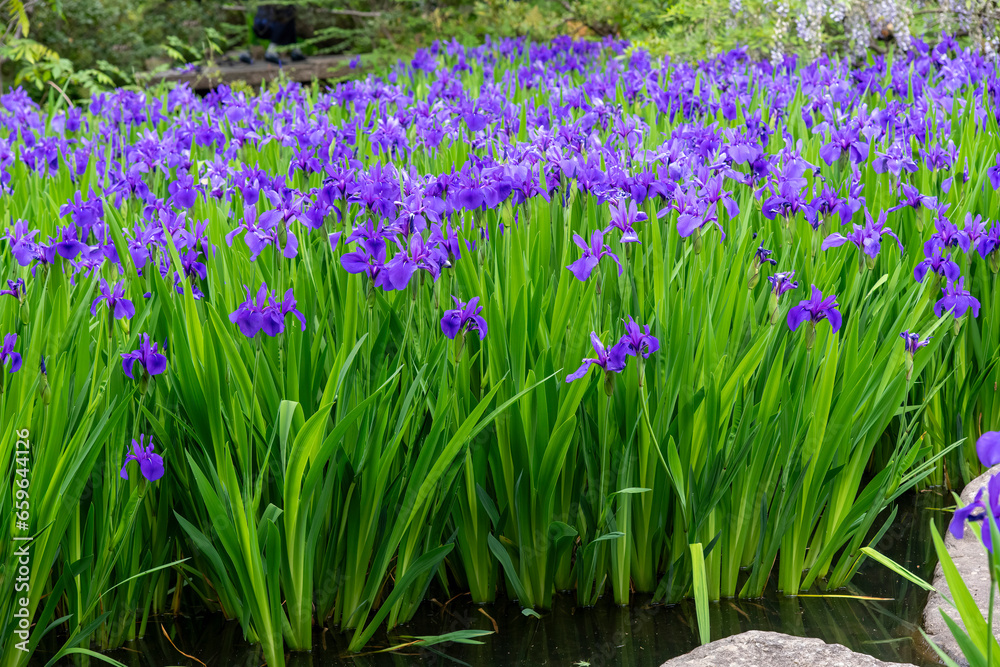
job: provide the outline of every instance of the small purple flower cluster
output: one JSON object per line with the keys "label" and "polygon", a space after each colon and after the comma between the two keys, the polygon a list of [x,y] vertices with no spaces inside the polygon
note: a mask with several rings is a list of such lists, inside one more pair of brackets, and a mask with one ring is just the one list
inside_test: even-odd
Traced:
{"label": "small purple flower cluster", "polygon": [[290,288],[286,291],[283,298],[279,301],[276,292],[269,295],[267,285],[262,283],[255,298],[248,287],[244,285],[247,298],[230,315],[230,319],[246,337],[253,338],[261,331],[270,336],[274,337],[284,332],[286,316],[290,314],[299,319],[302,331],[306,330],[306,317],[296,307],[297,303]]}
{"label": "small purple flower cluster", "polygon": [[651,334],[649,324],[641,328],[631,316],[625,324],[625,334],[612,347],[606,348],[596,332],[592,332],[590,337],[591,343],[596,354],[596,358],[585,358],[578,370],[566,376],[566,382],[571,382],[585,377],[591,366],[596,365],[603,369],[608,374],[622,372],[625,368],[628,356],[647,358],[659,349],[659,340]]}

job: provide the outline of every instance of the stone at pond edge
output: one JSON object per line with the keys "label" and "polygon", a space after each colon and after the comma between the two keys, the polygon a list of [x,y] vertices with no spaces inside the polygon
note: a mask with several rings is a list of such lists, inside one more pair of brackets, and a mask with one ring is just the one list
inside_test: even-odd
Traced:
{"label": "stone at pond edge", "polygon": [[749,631],[741,634],[718,640],[696,649],[689,653],[667,661],[662,667],[871,667],[898,667],[905,663],[888,663],[864,654],[857,653],[840,644],[827,644],[822,639],[798,637],[768,631]]}
{"label": "stone at pond edge", "polygon": [[[985,618],[988,609],[990,582],[986,552],[975,532],[979,529],[967,525],[964,539],[957,540],[948,531],[945,538],[945,545],[965,583]],[[952,607],[937,593],[930,592],[924,614],[924,628],[931,640],[961,665],[968,665],[938,609],[943,609],[960,627],[964,627],[957,610]],[[962,506],[970,503],[980,488],[984,487],[991,476],[1000,472],[1000,464],[973,480],[961,493]],[[940,562],[935,569],[932,585],[940,592],[950,597],[950,592]],[[995,618],[1000,618],[1000,598],[995,603]],[[993,633],[1000,639],[998,627]]]}

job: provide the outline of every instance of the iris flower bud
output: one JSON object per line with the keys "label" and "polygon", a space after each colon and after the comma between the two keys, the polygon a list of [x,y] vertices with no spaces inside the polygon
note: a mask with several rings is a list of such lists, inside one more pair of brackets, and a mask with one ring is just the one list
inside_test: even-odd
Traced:
{"label": "iris flower bud", "polygon": [[807,329],[806,336],[806,347],[807,351],[811,351],[814,345],[816,336],[816,332],[815,323],[810,321]]}
{"label": "iris flower bud", "polygon": [[603,386],[605,394],[609,397],[613,396],[615,387],[615,377],[616,373],[611,371],[606,371]]}

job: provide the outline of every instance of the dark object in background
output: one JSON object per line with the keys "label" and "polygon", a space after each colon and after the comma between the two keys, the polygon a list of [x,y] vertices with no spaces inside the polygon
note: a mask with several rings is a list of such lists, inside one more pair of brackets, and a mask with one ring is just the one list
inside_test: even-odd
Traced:
{"label": "dark object in background", "polygon": [[[260,39],[267,39],[270,43],[264,57],[269,62],[281,65],[281,60],[277,47],[292,44],[296,42],[295,17],[295,7],[291,5],[263,5],[258,8],[253,25],[254,32]],[[304,56],[298,48],[293,48],[290,54],[292,61],[298,61],[305,60]]]}
{"label": "dark object in background", "polygon": [[295,22],[295,7],[291,5],[262,5],[258,8],[253,25],[254,32],[260,39],[266,39],[276,46],[283,46],[292,44],[296,41]]}

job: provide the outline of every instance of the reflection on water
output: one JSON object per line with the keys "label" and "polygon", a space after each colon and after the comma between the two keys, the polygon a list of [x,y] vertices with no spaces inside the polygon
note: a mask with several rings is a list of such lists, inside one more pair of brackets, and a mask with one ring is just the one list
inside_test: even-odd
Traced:
{"label": "reflection on water", "polygon": [[[461,665],[511,667],[519,665],[657,667],[667,659],[688,652],[698,645],[693,603],[651,606],[643,599],[624,609],[609,602],[587,609],[575,608],[575,596],[557,596],[552,610],[539,619],[522,616],[519,606],[504,602],[480,608],[461,596],[448,602],[428,601],[414,620],[390,635],[377,636],[367,653],[353,657],[346,653],[346,636],[331,628],[317,633],[311,654],[288,654],[288,667],[423,665]],[[821,638],[888,661],[939,665],[932,651],[924,645],[918,630],[927,594],[875,562],[864,563],[849,588],[835,593],[891,599],[878,601],[820,597],[784,597],[772,591],[759,600],[723,600],[710,606],[713,640],[754,629]],[[238,624],[213,616],[173,620],[170,616],[150,621],[147,637],[109,655],[130,667],[156,667],[199,664],[181,653],[196,657],[210,667],[257,667],[263,663],[258,651],[244,641]],[[937,509],[948,503],[939,493],[930,492],[902,497],[898,517],[877,548],[929,581],[936,561],[929,532],[931,518],[942,531],[949,514]],[[491,630],[494,622],[500,630],[477,646],[451,644],[394,653],[377,653],[379,649],[407,642],[409,636],[433,635],[468,628]],[[43,666],[52,652],[39,651],[31,665]],[[162,624],[171,637],[174,647],[158,626]]]}

